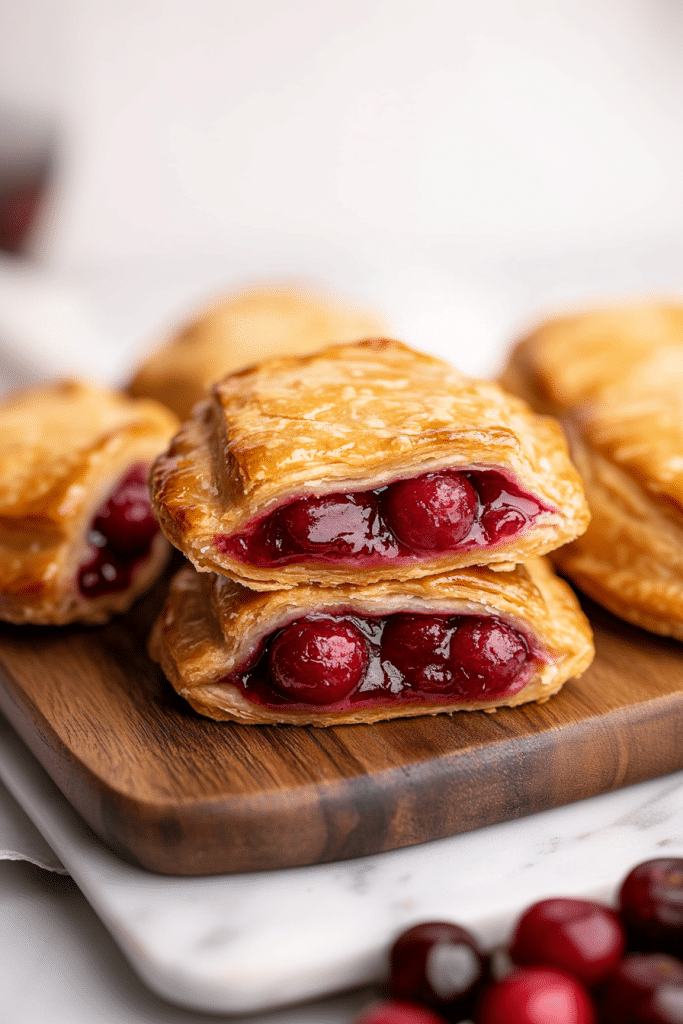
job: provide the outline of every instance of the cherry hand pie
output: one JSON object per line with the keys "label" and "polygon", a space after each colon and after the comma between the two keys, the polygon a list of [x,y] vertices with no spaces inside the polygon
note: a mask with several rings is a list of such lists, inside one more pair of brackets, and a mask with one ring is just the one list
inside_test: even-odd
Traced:
{"label": "cherry hand pie", "polygon": [[203,715],[250,724],[269,723],[328,725],[516,705],[531,701],[545,702],[568,679],[586,670],[594,654],[590,627],[568,585],[554,575],[547,560],[540,558],[502,574],[479,566],[402,582],[388,581],[357,587],[346,584],[330,587],[302,585],[288,591],[255,592],[223,576],[198,573],[188,564],[172,579],[166,605],[152,630],[149,649],[178,693]]}
{"label": "cherry hand pie", "polygon": [[128,387],[129,394],[138,397],[151,397],[163,402],[182,418],[189,416],[194,403],[205,396],[211,384],[225,376],[254,362],[277,355],[307,354],[334,342],[356,341],[383,333],[385,327],[375,315],[343,306],[337,301],[294,288],[264,288],[242,292],[215,304],[149,356],[139,367]]}
{"label": "cherry hand pie", "polygon": [[403,581],[472,564],[488,564],[504,570],[572,540],[586,528],[588,514],[580,478],[569,459],[562,431],[553,419],[534,414],[526,404],[492,384],[467,378],[446,363],[394,341],[376,340],[330,347],[309,357],[271,359],[219,381],[155,464],[149,481],[153,505],[166,536],[201,570],[225,574],[255,590],[281,590],[308,582],[370,584],[386,578]]}
{"label": "cherry hand pie", "polygon": [[532,402],[537,408],[560,417],[570,441],[572,456],[582,476],[592,517],[588,531],[553,556],[563,572],[583,591],[622,618],[651,631],[683,639],[683,307],[660,305],[636,305],[556,319],[544,325],[516,345],[503,376],[504,384]]}
{"label": "cherry hand pie", "polygon": [[154,401],[129,399],[79,382],[62,382],[9,396],[0,408],[0,618],[15,623],[60,624],[76,621],[99,623],[124,610],[158,578],[171,550],[158,528],[150,506],[147,485],[149,465],[178,427],[172,413]]}

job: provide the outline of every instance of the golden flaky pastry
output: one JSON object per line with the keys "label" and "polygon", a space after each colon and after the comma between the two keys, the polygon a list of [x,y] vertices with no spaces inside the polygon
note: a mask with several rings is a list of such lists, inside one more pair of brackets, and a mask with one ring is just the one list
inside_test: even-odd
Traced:
{"label": "golden flaky pastry", "polygon": [[270,356],[307,354],[333,343],[354,341],[383,334],[386,329],[379,317],[369,312],[349,308],[336,300],[295,287],[245,290],[214,304],[200,316],[192,321],[177,335],[167,340],[140,365],[128,387],[129,394],[139,397],[152,397],[163,402],[183,419],[189,416],[194,403],[205,396],[211,384],[229,374]]}
{"label": "golden flaky pastry", "polygon": [[[63,624],[71,621],[102,622],[129,607],[133,600],[155,581],[167,560],[170,548],[155,524],[149,505],[146,480],[149,465],[177,428],[177,420],[166,408],[150,400],[135,401],[80,382],[61,382],[8,396],[0,408],[0,618],[17,623]],[[116,504],[108,503],[113,494]]]}
{"label": "golden flaky pastry", "polygon": [[387,578],[406,580],[471,564],[486,563],[503,570],[573,539],[586,528],[588,516],[580,478],[569,459],[563,434],[554,419],[539,416],[494,384],[469,379],[444,362],[392,340],[334,346],[309,357],[268,360],[219,382],[155,464],[149,481],[153,504],[166,536],[201,570],[227,574],[255,590],[278,590],[309,582],[366,584]]}
{"label": "golden flaky pastry", "polygon": [[[225,577],[198,573],[188,565],[172,580],[166,605],[151,632],[150,651],[175,689],[199,712],[216,719],[228,719],[248,724],[269,723],[328,725],[516,705],[531,701],[545,702],[567,679],[580,675],[592,661],[594,652],[590,627],[568,585],[554,575],[546,559],[536,559],[505,574],[481,566],[404,582],[389,581],[361,587],[342,585],[330,588],[303,585],[288,591],[256,593]],[[345,697],[330,688],[340,681],[316,683],[311,674],[311,633],[327,637],[330,621],[351,646],[349,675],[341,679],[343,689],[354,686]],[[413,648],[405,632],[417,625],[429,639],[426,665],[407,668],[402,656]],[[472,647],[495,652],[479,675],[472,667]],[[277,689],[287,682],[287,658],[294,655],[295,691]],[[326,676],[324,659],[315,670]],[[335,672],[339,659],[338,647],[334,652]]]}
{"label": "golden flaky pastry", "polygon": [[504,373],[503,382],[543,410],[561,418],[571,443],[572,455],[584,481],[592,519],[586,534],[554,555],[560,568],[585,592],[617,615],[646,629],[683,640],[683,307],[660,305],[636,305],[561,318],[544,325],[516,345]]}

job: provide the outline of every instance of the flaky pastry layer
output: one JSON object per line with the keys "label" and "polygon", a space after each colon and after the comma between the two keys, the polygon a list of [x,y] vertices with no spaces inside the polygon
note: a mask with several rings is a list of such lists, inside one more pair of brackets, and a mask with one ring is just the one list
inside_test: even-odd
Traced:
{"label": "flaky pastry layer", "polygon": [[554,556],[564,572],[589,595],[621,617],[651,631],[683,639],[683,307],[664,305],[637,305],[556,319],[517,343],[502,376],[503,383],[542,410],[560,417],[570,441],[572,456],[583,479],[592,518],[588,531]]}
{"label": "flaky pastry layer", "polygon": [[[231,720],[247,724],[280,723],[327,726],[419,715],[520,705],[530,701],[545,702],[569,679],[580,675],[590,664],[594,655],[591,629],[570,587],[555,575],[546,559],[535,559],[506,573],[497,573],[481,566],[404,582],[388,581],[357,588],[348,584],[332,588],[303,585],[289,591],[257,593],[225,577],[197,573],[191,566],[184,566],[171,581],[167,602],[151,632],[150,652],[176,690],[197,712],[219,720]],[[361,615],[382,616],[404,611],[410,613],[496,615],[523,632],[534,655],[533,670],[524,688],[512,696],[497,701],[393,703],[344,711],[306,710],[267,707],[247,700],[239,688],[221,680],[238,669],[270,633],[301,617],[316,612],[354,612]]]}
{"label": "flaky pastry layer", "polygon": [[101,622],[129,607],[133,600],[156,580],[167,561],[170,549],[162,535],[156,536],[149,555],[135,572],[129,589],[88,599],[79,594],[76,577],[78,568],[88,554],[87,533],[94,515],[129,468],[136,463],[150,464],[178,427],[176,417],[157,402],[130,399],[80,381],[65,381],[10,395],[0,407],[0,618],[15,623],[63,624],[72,621]]}
{"label": "flaky pastry layer", "polygon": [[213,304],[174,336],[164,341],[138,368],[128,386],[129,393],[136,397],[152,397],[164,403],[183,419],[190,415],[193,405],[205,396],[214,382],[253,363],[273,356],[308,354],[332,343],[349,342],[384,333],[385,328],[379,317],[369,312],[348,308],[336,300],[293,287],[254,288],[235,294]]}
{"label": "flaky pastry layer", "polygon": [[[345,583],[351,571],[354,583],[367,584],[390,576],[405,580],[483,561],[504,569],[568,542],[584,530],[589,519],[581,482],[569,458],[563,432],[553,419],[541,416],[494,384],[467,378],[445,362],[388,339],[328,348],[310,357],[271,359],[227,378],[213,387],[211,399],[199,405],[153,468],[150,485],[154,509],[167,536],[200,570],[224,573],[254,589],[282,589],[308,582]],[[253,522],[297,497],[368,490],[444,468],[465,469],[499,469],[547,507],[524,532],[484,550],[440,552],[388,565],[336,566],[310,560],[270,568],[251,565],[217,548],[215,537],[234,537]]]}

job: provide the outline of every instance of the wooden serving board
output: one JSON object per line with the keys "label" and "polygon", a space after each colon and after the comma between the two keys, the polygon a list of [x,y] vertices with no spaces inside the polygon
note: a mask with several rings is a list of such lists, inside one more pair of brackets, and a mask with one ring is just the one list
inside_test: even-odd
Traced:
{"label": "wooden serving board", "polygon": [[106,627],[57,629],[3,626],[0,630],[0,708],[72,804],[102,840],[128,860],[158,872],[189,875],[276,868],[350,858],[435,839],[575,801],[683,767],[683,645],[631,628],[592,605],[586,607],[596,632],[597,656],[592,668],[544,705],[528,705],[491,714],[473,712],[331,728],[243,726],[202,719],[179,699],[146,654],[146,635],[163,598],[160,587],[122,618]]}

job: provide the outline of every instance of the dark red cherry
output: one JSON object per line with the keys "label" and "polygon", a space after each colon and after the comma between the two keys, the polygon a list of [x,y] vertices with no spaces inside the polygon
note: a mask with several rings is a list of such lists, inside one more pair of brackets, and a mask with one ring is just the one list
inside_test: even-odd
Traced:
{"label": "dark red cherry", "polygon": [[359,685],[367,668],[369,659],[368,649],[363,635],[353,623],[328,618],[298,620],[283,629],[275,638],[270,650],[269,662],[272,685],[284,695],[294,701],[319,705],[334,703],[344,699]]}
{"label": "dark red cherry", "polygon": [[681,1006],[683,991],[683,963],[668,954],[660,953],[635,953],[624,957],[606,984],[600,1000],[600,1011],[602,1024],[655,1024],[659,1018],[651,1015],[661,1012],[661,1022],[673,1024],[678,1020],[683,1020],[683,1016],[663,1016],[667,1002],[672,1010],[676,1005]]}
{"label": "dark red cherry", "polygon": [[437,616],[405,614],[391,615],[386,621],[382,637],[381,658],[385,671],[387,662],[398,670],[407,686],[428,692],[447,693],[452,679],[448,664],[451,637],[454,631],[445,618]]}
{"label": "dark red cherry", "polygon": [[683,985],[663,984],[647,997],[639,1008],[638,1024],[683,1024]]}
{"label": "dark red cherry", "polygon": [[395,1000],[383,1000],[373,1005],[364,1011],[354,1020],[353,1024],[446,1024],[443,1018],[430,1009],[413,1003]]}
{"label": "dark red cherry", "polygon": [[375,553],[391,556],[397,553],[396,542],[380,515],[377,495],[371,492],[352,494],[338,494],[316,497],[302,498],[285,506],[276,513],[275,518],[278,528],[285,530],[299,551],[309,554],[347,556]]}
{"label": "dark red cherry", "polygon": [[635,951],[664,951],[683,959],[683,858],[660,858],[643,862],[631,870],[622,883],[619,894],[619,910],[627,931],[628,949]]}
{"label": "dark red cherry", "polygon": [[559,969],[540,967],[520,967],[486,989],[477,1008],[474,1019],[477,1024],[594,1024],[596,1017],[594,1005],[588,993],[579,980]]}
{"label": "dark red cherry", "polygon": [[517,533],[541,511],[541,505],[529,495],[523,494],[517,486],[507,481],[505,477],[496,472],[483,472],[475,476],[475,483],[481,504],[480,522],[489,543],[501,542]]}
{"label": "dark red cherry", "polygon": [[389,994],[394,998],[414,1001],[434,1008],[451,1021],[470,1017],[475,1003],[488,978],[488,960],[479,949],[472,934],[458,925],[446,922],[425,922],[408,929],[394,942],[390,954]]}
{"label": "dark red cherry", "polygon": [[122,592],[131,582],[131,564],[125,561],[121,564],[108,547],[95,547],[89,560],[80,566],[78,572],[78,584],[80,592],[85,596],[92,599],[108,593]]}
{"label": "dark red cherry", "polygon": [[400,542],[412,550],[423,553],[448,550],[457,546],[468,534],[473,524],[478,507],[478,500],[475,490],[464,475],[455,471],[442,471],[396,482],[390,485],[384,494],[385,519]]}
{"label": "dark red cherry", "polygon": [[512,627],[495,618],[474,616],[465,618],[457,627],[451,642],[450,667],[453,679],[451,693],[457,694],[464,700],[487,700],[516,692],[519,675],[529,655],[528,647],[523,637]]}
{"label": "dark red cherry", "polygon": [[104,536],[111,547],[121,554],[130,554],[145,549],[158,531],[159,527],[151,508],[147,484],[147,471],[143,465],[135,465],[121,481],[93,522],[93,529]]}
{"label": "dark red cherry", "polygon": [[529,907],[519,919],[511,942],[510,955],[514,962],[521,965],[544,965],[565,969],[589,987],[599,984],[616,968],[625,947],[625,932],[617,914],[607,907],[589,900],[566,898],[550,898],[538,902]]}

